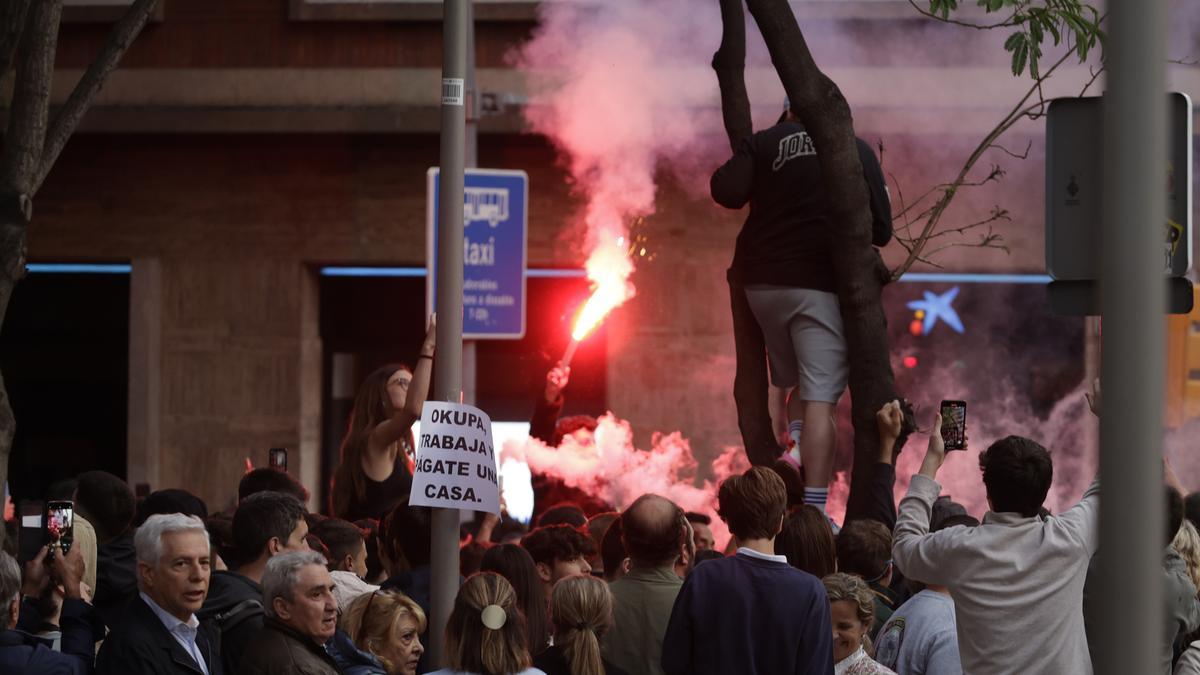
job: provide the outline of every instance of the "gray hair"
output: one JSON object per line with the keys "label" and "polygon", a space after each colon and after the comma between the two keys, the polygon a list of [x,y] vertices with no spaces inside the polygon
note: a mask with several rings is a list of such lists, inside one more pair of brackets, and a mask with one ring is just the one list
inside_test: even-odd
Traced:
{"label": "gray hair", "polygon": [[325,569],[328,562],[321,553],[313,551],[299,551],[272,556],[268,561],[261,580],[264,610],[267,616],[275,618],[274,599],[281,597],[289,601],[293,600],[300,570],[308,565],[315,565]]}
{"label": "gray hair", "polygon": [[3,609],[7,610],[13,601],[17,599],[22,585],[22,575],[17,561],[6,552],[0,551],[0,599]]}
{"label": "gray hair", "polygon": [[159,562],[164,552],[162,540],[163,535],[184,532],[198,532],[204,534],[211,552],[211,546],[206,528],[202,520],[196,516],[174,513],[172,514],[156,514],[151,516],[137,529],[134,539],[137,562],[153,566]]}

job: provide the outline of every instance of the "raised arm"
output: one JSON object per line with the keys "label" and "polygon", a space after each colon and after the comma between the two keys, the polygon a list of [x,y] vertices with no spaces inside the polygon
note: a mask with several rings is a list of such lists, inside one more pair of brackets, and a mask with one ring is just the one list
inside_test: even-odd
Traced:
{"label": "raised arm", "polygon": [[900,436],[903,422],[903,412],[899,401],[895,400],[885,404],[876,414],[877,424],[879,430],[880,442],[878,460],[872,468],[870,486],[867,505],[869,509],[863,513],[863,517],[877,520],[887,526],[889,530],[894,530],[897,516],[894,495],[895,476],[894,457],[894,449]]}
{"label": "raised arm", "polygon": [[755,175],[753,139],[749,138],[743,140],[731,158],[713,173],[710,183],[710,191],[713,198],[719,205],[732,209],[740,209],[750,200]]}
{"label": "raised arm", "polygon": [[942,488],[936,480],[936,473],[945,459],[944,443],[941,434],[941,414],[935,416],[926,454],[919,472],[912,477],[906,496],[900,501],[899,514],[894,533],[893,558],[904,576],[930,584],[950,584],[955,572],[954,566],[946,563],[951,557],[964,528],[953,528],[930,534],[929,530],[932,506]]}
{"label": "raised arm", "polygon": [[431,379],[432,364],[436,348],[436,314],[431,319],[415,365],[403,407],[394,411],[393,416],[377,425],[370,435],[366,460],[373,463],[387,459],[387,449],[407,434],[414,422],[420,419],[422,407],[427,398]]}

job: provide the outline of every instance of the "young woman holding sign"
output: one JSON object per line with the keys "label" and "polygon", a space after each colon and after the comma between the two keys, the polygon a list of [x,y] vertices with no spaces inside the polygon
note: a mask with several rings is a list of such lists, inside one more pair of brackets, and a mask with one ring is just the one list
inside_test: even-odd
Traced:
{"label": "young woman holding sign", "polygon": [[416,446],[411,427],[419,418],[428,393],[436,344],[436,314],[431,319],[414,370],[403,364],[390,364],[374,371],[363,382],[356,396],[347,431],[341,444],[340,461],[333,478],[331,493],[331,510],[334,516],[351,521],[367,518],[380,519],[411,491]]}

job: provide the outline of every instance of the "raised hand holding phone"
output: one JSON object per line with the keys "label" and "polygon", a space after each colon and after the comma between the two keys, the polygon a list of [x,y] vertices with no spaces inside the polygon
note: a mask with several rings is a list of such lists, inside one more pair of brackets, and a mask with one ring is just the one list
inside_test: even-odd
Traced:
{"label": "raised hand holding phone", "polygon": [[930,433],[927,449],[919,473],[931,479],[936,479],[936,474],[945,460],[946,450],[942,435],[943,423],[943,416],[939,413],[935,417]]}
{"label": "raised hand holding phone", "polygon": [[964,450],[966,446],[966,402],[959,400],[943,400],[940,405],[940,411],[938,429],[944,441],[946,450]]}

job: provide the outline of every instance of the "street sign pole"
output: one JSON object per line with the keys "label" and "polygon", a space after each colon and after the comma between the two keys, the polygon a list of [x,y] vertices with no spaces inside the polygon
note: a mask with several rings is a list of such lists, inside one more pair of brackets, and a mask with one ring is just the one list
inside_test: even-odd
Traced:
{"label": "street sign pole", "polygon": [[[466,41],[466,116],[464,158],[464,165],[468,170],[478,167],[478,123],[480,111],[479,94],[476,78],[476,62],[475,33],[473,0],[468,0],[465,5],[467,34]],[[462,362],[464,402],[473,405],[477,404],[477,340],[464,340]]]}
{"label": "street sign pole", "polygon": [[1163,197],[1167,163],[1167,100],[1165,84],[1166,3],[1162,0],[1112,0],[1108,5],[1108,39],[1106,50],[1107,90],[1104,103],[1104,205],[1101,222],[1101,277],[1103,409],[1101,415],[1100,470],[1105,489],[1100,504],[1100,621],[1099,658],[1095,660],[1101,674],[1151,673],[1160,668],[1158,659],[1163,627],[1162,553],[1165,542],[1162,454],[1165,327],[1163,317],[1165,306],[1162,231],[1167,215]]}
{"label": "street sign pole", "polygon": [[[466,75],[467,0],[444,0],[443,57],[438,225],[439,241],[456,243],[463,240],[464,208],[465,79]],[[437,246],[437,353],[434,376],[435,399],[460,404],[462,395],[463,249],[460,245]],[[435,665],[446,666],[443,635],[457,593],[460,563],[458,542],[459,512],[453,509],[434,508],[432,516],[432,543],[431,556],[432,576],[428,647]]]}

